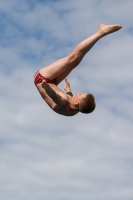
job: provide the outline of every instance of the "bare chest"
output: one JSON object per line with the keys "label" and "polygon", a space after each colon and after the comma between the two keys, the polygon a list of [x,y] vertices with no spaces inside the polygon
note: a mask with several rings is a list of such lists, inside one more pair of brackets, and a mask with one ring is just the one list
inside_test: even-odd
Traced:
{"label": "bare chest", "polygon": [[71,109],[69,103],[69,101],[71,97],[68,96],[70,95],[65,94],[62,90],[55,85],[53,84],[49,84],[50,87],[59,95],[64,99],[65,99],[67,103],[66,104],[63,108],[54,103],[52,99],[49,97],[44,89],[45,88],[42,88],[41,84],[37,84],[39,85],[37,87],[41,95],[45,101],[49,106],[49,108],[50,106],[52,110],[59,114],[67,116],[72,116],[78,113],[78,112]]}
{"label": "bare chest", "polygon": [[55,85],[54,84],[50,84],[50,87],[59,95],[65,99],[68,99],[68,95],[65,94],[67,93],[65,93],[59,88]]}

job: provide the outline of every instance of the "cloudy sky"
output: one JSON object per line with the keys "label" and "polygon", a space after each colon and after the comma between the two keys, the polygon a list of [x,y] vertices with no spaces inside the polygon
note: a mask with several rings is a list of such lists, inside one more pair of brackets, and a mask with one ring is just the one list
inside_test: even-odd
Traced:
{"label": "cloudy sky", "polygon": [[[1,104],[0,120],[0,200],[7,200],[80,200],[133,200],[133,111],[133,55],[133,0],[35,0],[0,0],[0,106]],[[77,43],[94,33],[102,21],[108,24],[117,23],[123,24],[123,29],[106,37],[101,39],[86,56],[77,68],[70,74],[69,78],[73,93],[84,92],[94,93],[97,104],[96,111],[89,115],[79,114],[73,117],[64,117],[53,112],[45,103],[34,86],[33,79],[34,74],[37,70],[70,53]],[[63,82],[58,86],[63,90]]]}

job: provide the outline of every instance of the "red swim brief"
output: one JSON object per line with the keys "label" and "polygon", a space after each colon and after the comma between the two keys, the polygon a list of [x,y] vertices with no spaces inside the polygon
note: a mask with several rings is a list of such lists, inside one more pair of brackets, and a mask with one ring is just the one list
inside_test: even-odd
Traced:
{"label": "red swim brief", "polygon": [[36,85],[40,83],[42,83],[42,78],[45,82],[49,83],[52,83],[57,84],[57,79],[56,78],[52,80],[50,80],[42,76],[39,71],[37,71],[34,76],[34,84]]}

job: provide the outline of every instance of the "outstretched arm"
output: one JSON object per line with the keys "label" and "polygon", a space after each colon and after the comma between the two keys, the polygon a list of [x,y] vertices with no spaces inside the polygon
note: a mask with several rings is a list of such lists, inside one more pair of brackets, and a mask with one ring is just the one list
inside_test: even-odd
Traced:
{"label": "outstretched arm", "polygon": [[73,96],[71,89],[69,80],[67,79],[65,79],[64,90],[67,92],[65,93],[71,96]]}

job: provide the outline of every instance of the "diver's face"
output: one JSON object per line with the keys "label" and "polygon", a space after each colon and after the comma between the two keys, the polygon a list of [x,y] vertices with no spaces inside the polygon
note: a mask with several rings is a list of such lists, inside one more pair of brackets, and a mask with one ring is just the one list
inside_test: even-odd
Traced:
{"label": "diver's face", "polygon": [[73,96],[73,100],[74,102],[78,102],[79,103],[82,98],[86,96],[86,93],[77,93],[79,94],[74,94]]}

